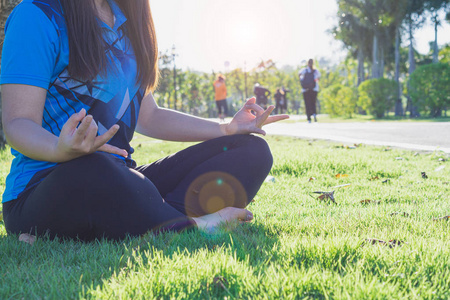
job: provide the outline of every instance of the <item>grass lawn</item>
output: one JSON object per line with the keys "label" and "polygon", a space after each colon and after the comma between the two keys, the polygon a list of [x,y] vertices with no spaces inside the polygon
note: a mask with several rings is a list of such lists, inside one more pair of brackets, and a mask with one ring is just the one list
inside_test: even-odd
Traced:
{"label": "grass lawn", "polygon": [[[271,174],[275,179],[265,183],[249,208],[255,214],[255,220],[232,231],[225,228],[214,234],[192,232],[135,238],[118,243],[103,241],[88,243],[39,239],[32,245],[18,241],[18,236],[7,236],[4,227],[0,221],[0,299],[52,299],[75,298],[122,299],[182,298],[273,299],[283,298],[296,299],[450,299],[450,222],[432,220],[450,214],[450,166],[447,156],[440,152],[424,153],[365,146],[349,147],[334,143],[303,140],[285,137],[267,137],[274,156],[274,165]],[[157,142],[139,137],[134,140],[137,163],[144,164],[186,147],[187,143]],[[0,193],[4,188],[4,180],[9,168],[10,155],[5,152],[1,154]],[[318,199],[314,191],[334,191],[336,204]],[[373,242],[364,242],[368,239],[380,239],[388,243]],[[402,241],[398,246],[389,240]],[[363,199],[371,203],[362,204]]]}

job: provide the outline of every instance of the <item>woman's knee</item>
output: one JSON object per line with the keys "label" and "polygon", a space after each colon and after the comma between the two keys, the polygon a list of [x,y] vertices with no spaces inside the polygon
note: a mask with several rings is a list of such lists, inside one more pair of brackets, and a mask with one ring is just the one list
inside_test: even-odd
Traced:
{"label": "woman's knee", "polygon": [[243,135],[242,138],[246,139],[246,143],[251,152],[251,157],[264,164],[269,169],[269,171],[272,166],[273,162],[273,157],[269,146],[266,140],[258,136],[254,135]]}

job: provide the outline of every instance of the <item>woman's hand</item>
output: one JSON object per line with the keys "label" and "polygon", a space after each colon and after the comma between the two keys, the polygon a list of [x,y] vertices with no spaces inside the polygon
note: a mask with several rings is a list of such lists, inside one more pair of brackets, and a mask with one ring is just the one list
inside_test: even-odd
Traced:
{"label": "woman's hand", "polygon": [[95,152],[96,151],[101,151],[115,154],[126,157],[128,156],[127,151],[108,144],[106,144],[117,132],[119,129],[119,125],[113,125],[108,131],[101,135],[97,136],[98,127],[91,115],[86,115],[85,109],[82,109],[81,111],[72,115],[64,125],[57,141],[55,153],[58,160],[64,161]]}
{"label": "woman's hand", "polygon": [[275,107],[272,105],[265,110],[263,108],[256,104],[256,100],[253,96],[253,98],[248,99],[244,106],[238,111],[229,124],[227,124],[225,128],[225,132],[227,135],[238,134],[246,134],[255,133],[265,135],[266,133],[262,128],[262,126],[268,124],[289,118],[289,115],[270,115]]}

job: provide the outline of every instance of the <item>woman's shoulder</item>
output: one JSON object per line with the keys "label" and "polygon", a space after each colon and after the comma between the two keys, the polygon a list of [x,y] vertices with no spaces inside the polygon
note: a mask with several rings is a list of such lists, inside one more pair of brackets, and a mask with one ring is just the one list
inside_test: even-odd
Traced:
{"label": "woman's shoulder", "polygon": [[32,0],[22,0],[14,9],[9,18],[25,18],[29,21],[38,20],[45,18],[60,25],[62,25],[64,21],[64,18],[61,5],[58,0],[38,0],[40,1]]}

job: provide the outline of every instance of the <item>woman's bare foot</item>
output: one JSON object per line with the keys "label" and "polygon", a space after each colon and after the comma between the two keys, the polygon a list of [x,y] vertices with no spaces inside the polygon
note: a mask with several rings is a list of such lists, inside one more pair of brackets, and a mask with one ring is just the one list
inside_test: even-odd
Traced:
{"label": "woman's bare foot", "polygon": [[191,218],[196,222],[198,229],[209,232],[214,231],[220,224],[229,223],[234,223],[250,221],[253,219],[253,214],[249,211],[245,209],[232,207],[226,207],[214,213],[195,218]]}

